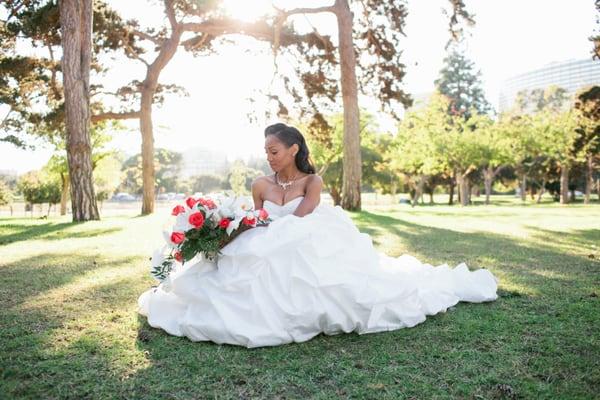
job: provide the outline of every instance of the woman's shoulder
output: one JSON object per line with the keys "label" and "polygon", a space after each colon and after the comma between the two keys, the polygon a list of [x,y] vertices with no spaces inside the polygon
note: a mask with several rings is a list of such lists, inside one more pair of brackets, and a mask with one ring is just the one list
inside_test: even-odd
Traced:
{"label": "woman's shoulder", "polygon": [[274,181],[274,179],[272,175],[268,175],[263,176],[260,176],[254,179],[252,183],[252,187],[256,187],[265,185],[269,183],[273,183]]}
{"label": "woman's shoulder", "polygon": [[321,185],[323,184],[323,180],[322,177],[316,174],[310,174],[307,178],[307,184],[310,185]]}
{"label": "woman's shoulder", "polygon": [[315,174],[310,174],[309,176],[305,177],[306,181],[304,185],[305,190],[304,188],[305,193],[310,191],[313,192],[321,192],[323,185],[323,181],[321,177],[319,175]]}

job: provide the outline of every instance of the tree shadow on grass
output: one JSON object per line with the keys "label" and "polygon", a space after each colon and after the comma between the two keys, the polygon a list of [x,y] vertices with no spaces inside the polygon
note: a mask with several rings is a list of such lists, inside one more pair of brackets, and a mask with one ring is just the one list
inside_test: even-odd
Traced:
{"label": "tree shadow on grass", "polygon": [[544,241],[555,244],[578,247],[582,249],[595,246],[600,248],[600,229],[581,229],[571,230],[568,232],[562,232],[553,230],[549,230],[535,227],[529,227],[529,230],[533,231],[533,235],[537,240]]}
{"label": "tree shadow on grass", "polygon": [[67,222],[59,223],[47,222],[46,223],[34,225],[21,225],[16,223],[0,225],[0,229],[8,229],[10,233],[3,235],[0,239],[0,246],[20,241],[35,240],[41,239],[44,240],[53,240],[72,239],[92,237],[114,233],[122,230],[123,228],[119,227],[79,230],[74,230],[70,229],[83,225],[81,223]]}
{"label": "tree shadow on grass", "polygon": [[95,270],[106,264],[112,267],[121,266],[125,268],[139,262],[139,258],[131,256],[127,257],[114,258],[99,254],[95,255],[84,255],[68,253],[54,253],[52,254],[44,254],[24,259],[8,264],[0,265],[0,306],[4,308],[11,307],[24,302],[29,298],[70,283],[75,279],[87,273]]}

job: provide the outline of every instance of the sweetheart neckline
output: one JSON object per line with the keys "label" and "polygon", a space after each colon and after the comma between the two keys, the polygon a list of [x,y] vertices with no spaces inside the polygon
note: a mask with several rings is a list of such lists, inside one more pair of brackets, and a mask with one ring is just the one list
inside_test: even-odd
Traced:
{"label": "sweetheart neckline", "polygon": [[294,201],[301,198],[303,198],[306,196],[299,196],[281,205],[278,204],[270,200],[264,200],[263,203],[266,202],[270,202],[270,203],[275,205],[279,207],[284,207]]}

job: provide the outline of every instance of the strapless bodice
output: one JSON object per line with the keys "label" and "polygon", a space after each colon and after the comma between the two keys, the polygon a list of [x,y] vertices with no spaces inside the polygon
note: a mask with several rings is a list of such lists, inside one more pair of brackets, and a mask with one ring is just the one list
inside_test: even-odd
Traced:
{"label": "strapless bodice", "polygon": [[282,217],[293,213],[296,209],[304,197],[305,196],[301,196],[293,199],[282,205],[279,205],[269,200],[265,200],[263,203],[263,207],[269,214],[272,219]]}

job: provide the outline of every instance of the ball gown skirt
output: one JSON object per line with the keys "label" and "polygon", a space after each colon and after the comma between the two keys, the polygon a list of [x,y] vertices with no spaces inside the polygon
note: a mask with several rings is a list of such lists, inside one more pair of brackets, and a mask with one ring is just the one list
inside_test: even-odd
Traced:
{"label": "ball gown skirt", "polygon": [[483,302],[496,300],[497,281],[490,271],[483,269],[470,271],[464,263],[452,268],[445,264],[436,267],[423,263],[408,254],[395,258],[376,252],[369,235],[361,233],[341,208],[320,204],[313,213],[301,218],[291,215],[303,198],[299,197],[282,206],[266,201],[264,207],[274,220],[268,227],[258,227],[244,232],[225,247],[216,262],[204,259],[181,266],[157,287],[147,290],[138,299],[139,312],[147,318],[150,325],[176,336],[185,336],[194,341],[208,341],[252,347],[269,346],[306,341],[321,333],[329,335],[352,331],[362,334],[412,327],[424,321],[426,316],[443,312],[460,301]]}

